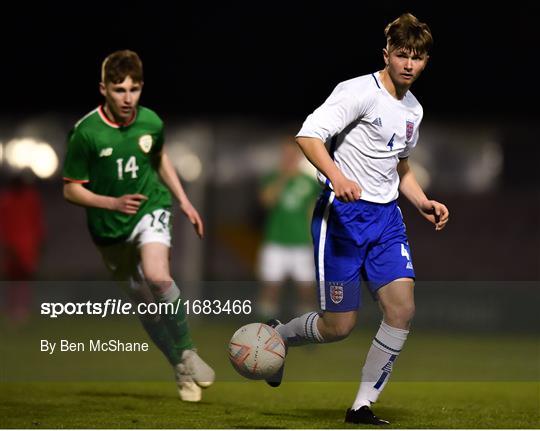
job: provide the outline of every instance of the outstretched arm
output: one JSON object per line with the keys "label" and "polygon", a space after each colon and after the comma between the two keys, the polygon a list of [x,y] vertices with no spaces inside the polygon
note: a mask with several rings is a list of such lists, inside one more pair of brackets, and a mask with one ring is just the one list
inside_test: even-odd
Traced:
{"label": "outstretched arm", "polygon": [[427,220],[434,224],[437,231],[443,229],[446,225],[449,219],[449,211],[445,205],[434,200],[429,200],[422,189],[408,163],[408,159],[401,159],[398,164],[397,168],[400,179],[400,191],[419,211]]}
{"label": "outstretched arm", "polygon": [[158,171],[161,178],[173,195],[179,202],[182,211],[192,224],[197,234],[201,239],[204,235],[204,227],[203,222],[199,214],[189,200],[184,190],[174,167],[167,154],[163,150],[161,153]]}
{"label": "outstretched arm", "polygon": [[355,182],[346,178],[336,165],[328,153],[324,144],[320,139],[311,137],[298,137],[296,141],[305,155],[312,164],[329,179],[332,185],[336,198],[344,202],[351,202],[360,199],[362,190],[360,186]]}
{"label": "outstretched arm", "polygon": [[141,204],[147,197],[140,194],[129,194],[118,197],[105,196],[96,194],[84,187],[83,184],[75,182],[65,182],[63,189],[64,198],[68,201],[74,204],[86,207],[100,208],[132,215],[136,213]]}

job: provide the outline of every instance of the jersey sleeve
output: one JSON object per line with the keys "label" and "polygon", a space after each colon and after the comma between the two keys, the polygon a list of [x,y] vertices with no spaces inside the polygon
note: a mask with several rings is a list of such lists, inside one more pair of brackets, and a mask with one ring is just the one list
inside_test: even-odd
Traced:
{"label": "jersey sleeve", "polygon": [[349,86],[340,83],[322,105],[306,118],[300,131],[298,132],[297,137],[312,137],[317,138],[324,142],[342,131],[349,125],[358,119],[364,116],[367,111],[368,102],[367,97],[359,96],[351,91]]}
{"label": "jersey sleeve", "polygon": [[90,145],[90,143],[80,131],[75,128],[70,133],[68,137],[68,146],[63,168],[63,174],[64,180],[74,182],[84,183],[89,182]]}
{"label": "jersey sleeve", "polygon": [[163,150],[164,142],[165,142],[164,131],[164,124],[160,119],[158,130],[156,133],[156,142],[153,148],[153,153],[158,154]]}

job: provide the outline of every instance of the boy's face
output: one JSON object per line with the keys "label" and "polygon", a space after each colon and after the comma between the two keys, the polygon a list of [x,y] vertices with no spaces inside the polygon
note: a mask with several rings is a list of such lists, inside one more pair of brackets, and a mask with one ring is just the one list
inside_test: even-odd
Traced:
{"label": "boy's face", "polygon": [[388,69],[389,74],[396,86],[409,87],[420,75],[426,66],[429,56],[425,53],[415,53],[403,48],[398,48],[388,47],[383,50],[384,59]]}
{"label": "boy's face", "polygon": [[129,121],[132,117],[137,106],[141,95],[143,83],[141,82],[134,82],[130,76],[127,76],[122,83],[100,83],[100,92],[105,97],[107,105],[115,117],[116,120],[122,123]]}
{"label": "boy's face", "polygon": [[292,174],[296,173],[298,169],[302,154],[300,150],[296,144],[289,141],[282,144],[281,163],[281,168],[284,173],[288,174]]}

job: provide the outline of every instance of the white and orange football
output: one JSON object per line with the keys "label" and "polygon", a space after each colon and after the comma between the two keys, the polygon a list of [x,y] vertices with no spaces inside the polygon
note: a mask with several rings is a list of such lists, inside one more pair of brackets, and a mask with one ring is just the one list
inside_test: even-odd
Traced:
{"label": "white and orange football", "polygon": [[233,366],[239,374],[247,378],[256,380],[267,379],[276,373],[283,364],[286,354],[286,350],[284,342],[280,334],[273,328],[263,323],[252,323],[241,327],[234,333],[229,343],[229,358]]}

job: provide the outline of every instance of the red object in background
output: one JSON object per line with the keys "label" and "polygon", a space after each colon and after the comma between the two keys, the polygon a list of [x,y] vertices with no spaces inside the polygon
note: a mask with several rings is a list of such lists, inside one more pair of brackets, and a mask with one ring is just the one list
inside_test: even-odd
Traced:
{"label": "red object in background", "polygon": [[41,244],[45,235],[44,228],[42,202],[38,191],[34,185],[25,183],[20,180],[15,180],[7,187],[0,191],[0,246],[2,250],[2,273],[6,280],[17,282],[7,286],[6,311],[14,320],[24,320],[29,317],[31,304],[31,293],[29,283],[25,282],[32,279],[38,267]]}

